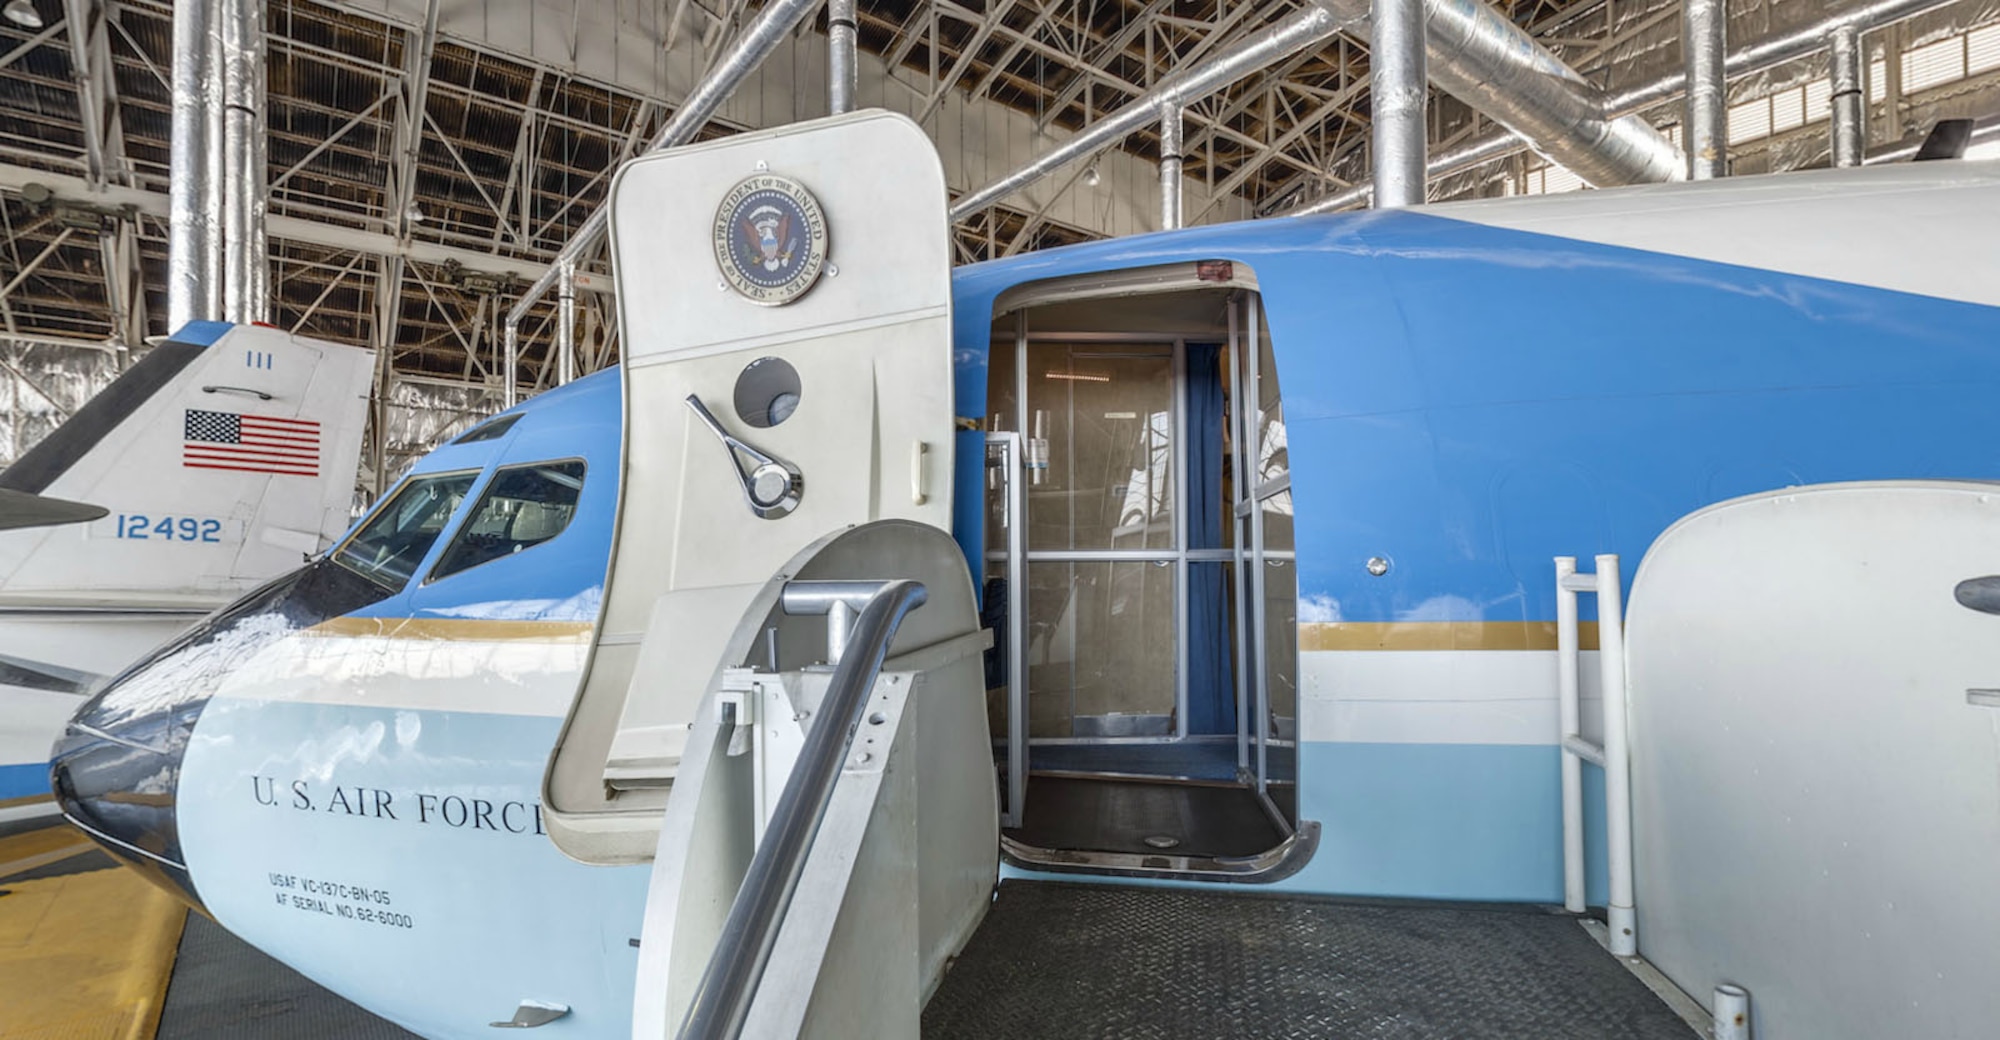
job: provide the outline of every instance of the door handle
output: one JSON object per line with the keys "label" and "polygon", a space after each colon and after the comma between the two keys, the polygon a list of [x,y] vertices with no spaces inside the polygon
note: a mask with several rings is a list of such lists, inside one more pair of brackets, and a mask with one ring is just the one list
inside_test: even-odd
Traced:
{"label": "door handle", "polygon": [[726,432],[696,394],[689,394],[685,400],[689,407],[722,443],[750,508],[759,518],[774,519],[787,515],[797,507],[803,495],[803,479],[801,471],[791,463],[758,450]]}
{"label": "door handle", "polygon": [[1969,578],[1958,583],[1954,590],[1954,597],[1959,604],[1969,609],[1985,613],[2000,615],[2000,575]]}
{"label": "door handle", "polygon": [[537,1028],[569,1015],[570,1009],[567,1005],[530,999],[521,1002],[511,1019],[488,1023],[492,1028],[515,1029],[526,1029]]}

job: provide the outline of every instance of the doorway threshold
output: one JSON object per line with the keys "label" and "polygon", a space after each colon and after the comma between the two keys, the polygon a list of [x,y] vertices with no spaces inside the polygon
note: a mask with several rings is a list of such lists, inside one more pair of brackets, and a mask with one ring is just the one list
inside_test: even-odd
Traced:
{"label": "doorway threshold", "polygon": [[1166,781],[1037,775],[1031,785],[1023,825],[1002,831],[1002,855],[1017,866],[1044,871],[1267,882],[1292,874],[1309,858],[1317,842],[1318,826],[1306,822],[1290,834],[1266,807],[1264,800],[1252,787]]}

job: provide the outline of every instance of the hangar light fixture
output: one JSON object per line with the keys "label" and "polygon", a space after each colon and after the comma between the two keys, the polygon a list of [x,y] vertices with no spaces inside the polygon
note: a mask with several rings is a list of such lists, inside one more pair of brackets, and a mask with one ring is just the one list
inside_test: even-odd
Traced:
{"label": "hangar light fixture", "polygon": [[0,15],[4,15],[7,20],[17,25],[31,29],[40,29],[44,27],[45,22],[30,0],[8,0],[4,7],[0,7]]}

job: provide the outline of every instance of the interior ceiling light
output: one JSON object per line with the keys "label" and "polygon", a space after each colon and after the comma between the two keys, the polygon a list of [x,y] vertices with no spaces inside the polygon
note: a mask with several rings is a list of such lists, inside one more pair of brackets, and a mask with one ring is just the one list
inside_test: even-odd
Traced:
{"label": "interior ceiling light", "polygon": [[1100,382],[1107,383],[1111,381],[1111,377],[1106,374],[1046,372],[1045,379],[1054,380]]}
{"label": "interior ceiling light", "polygon": [[[1086,186],[1095,187],[1099,185],[1101,179],[1098,167],[1094,162],[1082,175],[1083,182]],[[25,3],[27,0],[13,0],[14,3]],[[9,4],[10,12],[13,4]]]}
{"label": "interior ceiling light", "polygon": [[8,21],[20,26],[31,29],[40,29],[44,27],[45,22],[30,0],[9,0],[0,11]]}
{"label": "interior ceiling light", "polygon": [[[422,223],[426,218],[425,212],[419,203],[412,201],[406,209],[404,215],[406,221],[412,224]],[[15,3],[23,3],[27,0],[11,0]]]}

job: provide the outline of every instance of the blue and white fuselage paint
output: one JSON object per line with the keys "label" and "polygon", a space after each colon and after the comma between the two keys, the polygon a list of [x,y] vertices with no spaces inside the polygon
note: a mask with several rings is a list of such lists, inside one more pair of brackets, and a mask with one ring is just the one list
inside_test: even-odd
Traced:
{"label": "blue and white fuselage paint", "polygon": [[[996,298],[1027,282],[1181,262],[1227,260],[1255,271],[1284,397],[1299,581],[1299,816],[1322,826],[1318,852],[1284,887],[1333,894],[1549,903],[1562,898],[1551,557],[1621,553],[1630,567],[1677,517],[1740,494],[1812,482],[1906,478],[2000,479],[1990,415],[2000,390],[2000,173],[1992,165],[1944,163],[1206,227],[1081,246],[963,268],[955,276],[957,411],[975,425],[987,412],[987,363]],[[117,853],[263,949],[373,1011],[429,1037],[479,1036],[529,999],[570,1007],[547,1035],[625,1036],[648,870],[569,861],[543,835],[538,800],[545,765],[578,683],[605,575],[620,469],[620,376],[604,372],[534,399],[421,460],[399,486],[469,474],[405,582],[371,579],[334,553],[254,594],[128,672],[79,712],[57,753],[56,790],[69,815]],[[583,473],[571,522],[543,542],[440,577],[439,566],[486,490],[510,466]],[[959,432],[955,532],[973,560],[982,558],[983,433]],[[400,507],[397,490],[356,531]]]}
{"label": "blue and white fuselage paint", "polygon": [[[383,501],[438,475],[470,477],[469,487],[435,533],[457,529],[498,471],[521,463],[581,463],[582,482],[572,521],[553,539],[442,579],[386,587],[330,555],[270,585],[137,666],[80,713],[59,753],[57,793],[74,821],[245,939],[379,1014],[428,1036],[480,1035],[526,1000],[561,1001],[574,1009],[561,1028],[582,1035],[617,1035],[627,1027],[646,870],[586,867],[563,856],[545,837],[538,796],[542,767],[572,696],[598,606],[615,500],[619,426],[617,373],[602,373],[530,400],[497,438],[475,431],[423,457]],[[412,574],[429,575],[453,539],[437,536]]]}

